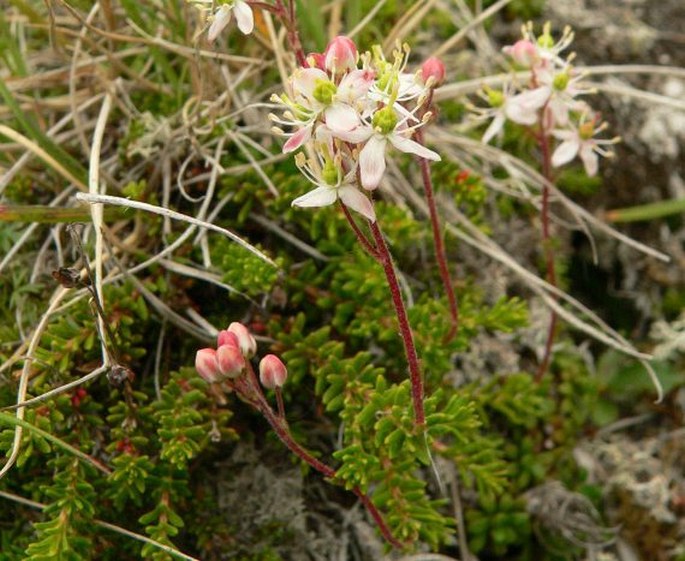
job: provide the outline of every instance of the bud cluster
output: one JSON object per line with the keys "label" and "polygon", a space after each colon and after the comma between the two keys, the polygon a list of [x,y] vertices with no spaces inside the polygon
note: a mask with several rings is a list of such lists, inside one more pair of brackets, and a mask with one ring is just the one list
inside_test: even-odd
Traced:
{"label": "bud cluster", "polygon": [[[217,338],[217,348],[204,348],[196,351],[195,368],[202,378],[210,384],[229,383],[234,382],[240,378],[251,368],[248,361],[256,354],[257,348],[256,341],[246,326],[238,322],[232,322],[227,329],[220,332]],[[259,365],[260,381],[265,388],[270,389],[283,386],[287,378],[287,370],[282,361],[274,355],[270,354],[263,357]]]}
{"label": "bud cluster", "polygon": [[599,115],[584,101],[578,97],[593,91],[582,84],[583,75],[573,67],[574,52],[564,58],[560,55],[572,43],[574,35],[569,27],[565,28],[560,39],[556,42],[550,32],[550,23],[545,24],[542,34],[536,37],[533,32],[533,27],[531,22],[522,28],[522,38],[513,45],[504,47],[503,52],[510,57],[516,68],[530,71],[530,77],[527,83],[520,85],[513,78],[499,91],[486,86],[479,95],[489,104],[487,108],[472,108],[479,120],[492,120],[481,140],[487,143],[500,132],[507,120],[530,127],[538,126],[540,134],[552,137],[560,141],[552,155],[551,164],[557,168],[579,156],[588,175],[596,175],[598,167],[598,155],[608,157],[614,154],[603,146],[614,144],[620,139],[599,139],[594,136],[606,128],[605,124],[599,122]]}
{"label": "bud cluster", "polygon": [[282,152],[287,153],[309,146],[314,157],[308,159],[301,153],[296,159],[297,166],[317,188],[292,201],[295,207],[318,207],[332,204],[338,200],[373,222],[376,218],[371,200],[367,194],[378,187],[386,168],[386,151],[390,145],[401,151],[432,160],[440,160],[438,154],[412,139],[414,132],[428,121],[431,115],[426,106],[432,88],[444,78],[445,68],[438,59],[429,59],[417,73],[405,73],[409,52],[408,46],[395,49],[392,60],[387,60],[378,46],[360,56],[354,41],[341,35],[331,41],[323,53],[313,53],[307,57],[307,66],[295,70],[289,80],[289,93],[271,97],[283,110],[282,116],[270,115],[276,133],[288,137]]}

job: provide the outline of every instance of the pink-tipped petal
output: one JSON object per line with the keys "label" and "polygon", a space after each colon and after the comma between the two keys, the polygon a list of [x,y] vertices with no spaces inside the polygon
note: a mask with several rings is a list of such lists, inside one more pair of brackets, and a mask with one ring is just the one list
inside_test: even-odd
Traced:
{"label": "pink-tipped petal", "polygon": [[579,141],[575,139],[570,139],[563,142],[556,148],[552,156],[552,164],[554,167],[558,167],[571,161],[577,155],[580,148]]}
{"label": "pink-tipped petal", "polygon": [[362,186],[369,191],[377,188],[381,180],[386,168],[385,156],[386,138],[376,134],[371,136],[360,153],[359,162]]}
{"label": "pink-tipped petal", "polygon": [[336,201],[338,196],[335,188],[322,186],[324,187],[319,187],[293,200],[291,204],[298,207],[304,208],[321,207],[331,205]]}
{"label": "pink-tipped petal", "polygon": [[361,214],[372,222],[376,222],[376,217],[374,207],[370,199],[356,188],[352,186],[344,186],[338,190],[338,195],[343,204]]}
{"label": "pink-tipped petal", "polygon": [[228,344],[219,347],[216,352],[216,355],[220,371],[223,376],[230,378],[236,378],[241,374],[245,367],[245,359],[240,349],[236,346]]}
{"label": "pink-tipped petal", "polygon": [[236,0],[233,9],[235,13],[236,20],[238,27],[242,33],[246,35],[251,33],[254,28],[254,16],[251,8],[247,3],[241,0]]}
{"label": "pink-tipped petal", "polygon": [[221,378],[220,370],[215,350],[211,348],[204,348],[197,351],[195,361],[195,367],[197,372],[203,379],[209,383],[214,383],[220,380]]}
{"label": "pink-tipped petal", "polygon": [[218,333],[217,339],[217,348],[223,345],[232,345],[238,348],[239,346],[239,342],[235,334],[227,330],[223,330]]}
{"label": "pink-tipped petal", "polygon": [[416,142],[397,133],[389,134],[389,139],[393,146],[402,152],[414,154],[425,159],[436,161],[440,161],[441,159],[440,155],[435,152]]}
{"label": "pink-tipped petal", "polygon": [[253,356],[256,353],[257,347],[256,341],[245,325],[238,322],[233,322],[228,326],[228,331],[234,333],[238,340],[240,349],[244,356],[248,358]]}
{"label": "pink-tipped petal", "polygon": [[289,153],[299,148],[311,138],[312,129],[313,128],[309,125],[302,128],[293,134],[284,145],[282,149],[283,153]]}

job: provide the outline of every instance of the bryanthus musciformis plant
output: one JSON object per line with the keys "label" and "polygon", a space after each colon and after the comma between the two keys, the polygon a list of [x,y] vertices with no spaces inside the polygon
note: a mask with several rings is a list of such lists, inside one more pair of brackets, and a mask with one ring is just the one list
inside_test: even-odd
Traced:
{"label": "bryanthus musciformis plant", "polygon": [[[520,84],[513,75],[500,91],[485,86],[480,95],[489,104],[487,108],[472,108],[478,120],[492,120],[481,139],[487,144],[501,132],[507,120],[526,127],[535,137],[540,151],[541,169],[544,180],[541,205],[542,231],[548,282],[556,287],[557,282],[553,250],[549,242],[551,235],[550,216],[550,186],[554,181],[553,169],[568,163],[578,156],[582,161],[587,175],[594,176],[598,170],[598,156],[611,157],[613,153],[607,146],[617,143],[619,138],[603,139],[594,136],[606,129],[606,125],[588,103],[578,97],[593,91],[582,83],[584,76],[571,65],[576,53],[563,57],[562,53],[572,44],[574,34],[568,26],[557,41],[551,34],[551,24],[545,23],[541,36],[534,35],[532,22],[522,27],[522,38],[513,45],[504,47],[503,52],[510,57],[515,66],[529,71],[529,80]],[[556,325],[556,314],[552,313],[545,348],[538,371],[538,380],[542,377],[549,363]]]}
{"label": "bryanthus musciformis plant", "polygon": [[[384,269],[398,321],[408,362],[416,426],[422,430],[425,424],[423,382],[413,336],[390,253],[377,220],[372,195],[381,182],[386,168],[387,151],[391,146],[400,151],[417,156],[421,162],[424,182],[431,209],[435,211],[427,162],[440,160],[440,156],[425,146],[419,131],[431,119],[430,104],[434,85],[444,78],[444,66],[436,59],[429,60],[417,73],[405,73],[409,52],[408,46],[397,47],[389,61],[378,46],[360,56],[354,41],[340,35],[330,42],[324,53],[311,55],[304,67],[296,69],[289,80],[289,92],[271,98],[284,109],[282,116],[270,115],[271,120],[281,126],[273,129],[278,134],[289,137],[282,150],[286,153],[303,148],[316,156],[308,160],[301,152],[296,157],[297,166],[317,188],[293,200],[293,206],[318,207],[330,205],[337,201],[362,245]],[[456,329],[456,302],[451,288],[437,223],[437,214],[432,213],[437,254],[441,265],[441,274],[450,298],[452,313]],[[348,208],[358,212],[367,219],[371,238],[357,225]],[[292,130],[283,131],[283,125]]]}
{"label": "bryanthus musciformis plant", "polygon": [[[226,403],[225,393],[234,393],[243,401],[263,415],[278,437],[290,451],[311,467],[329,479],[335,479],[337,475],[336,470],[316,458],[293,438],[286,418],[281,389],[288,377],[287,368],[280,358],[273,354],[267,354],[260,360],[258,377],[249,360],[257,353],[256,341],[246,326],[238,322],[232,322],[227,329],[220,331],[217,338],[217,348],[203,348],[196,352],[195,367],[199,375],[210,384],[213,395],[219,403]],[[367,495],[357,485],[350,489],[360,499],[375,521],[386,540],[397,548],[402,545],[392,534],[380,513]],[[277,411],[272,410],[262,388],[276,391]]]}

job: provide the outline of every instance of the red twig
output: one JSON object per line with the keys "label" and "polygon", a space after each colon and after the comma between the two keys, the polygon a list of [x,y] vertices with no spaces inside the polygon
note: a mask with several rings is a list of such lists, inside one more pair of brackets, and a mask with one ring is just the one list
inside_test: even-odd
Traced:
{"label": "red twig", "polygon": [[[279,411],[277,415],[269,405],[262,391],[252,366],[248,362],[246,375],[234,381],[232,385],[238,394],[248,403],[260,411],[279,438],[287,448],[299,458],[328,479],[334,480],[337,474],[336,470],[316,458],[307,450],[294,440],[289,430],[285,417]],[[378,526],[381,533],[388,542],[395,547],[402,548],[403,544],[396,539],[380,513],[369,497],[357,487],[353,487],[352,491],[361,501]]]}
{"label": "red twig", "polygon": [[[443,285],[447,296],[452,322],[452,326],[445,338],[446,341],[450,341],[457,334],[459,317],[458,304],[449,272],[442,234],[440,228],[439,218],[435,202],[433,185],[430,172],[429,161],[423,158],[418,158],[421,169],[425,196],[429,210],[436,256]],[[415,134],[416,141],[423,145],[424,143],[423,131],[419,128]]]}
{"label": "red twig", "polygon": [[[542,206],[541,211],[542,233],[542,243],[545,256],[547,280],[552,286],[557,287],[554,252],[551,243],[550,220],[550,190],[548,184],[553,179],[551,161],[550,138],[545,123],[545,114],[547,110],[547,104],[541,109],[541,128],[538,141],[540,146],[542,158],[542,174],[546,181],[542,189]],[[557,316],[556,312],[551,311],[550,320],[543,358],[535,377],[536,383],[541,381],[549,365],[556,330]]]}
{"label": "red twig", "polygon": [[408,363],[412,392],[412,398],[416,425],[421,428],[425,427],[424,397],[424,387],[412,331],[409,322],[399,283],[397,277],[391,255],[381,230],[377,222],[369,222],[376,245],[376,250],[378,254],[378,261],[383,267],[390,290]]}

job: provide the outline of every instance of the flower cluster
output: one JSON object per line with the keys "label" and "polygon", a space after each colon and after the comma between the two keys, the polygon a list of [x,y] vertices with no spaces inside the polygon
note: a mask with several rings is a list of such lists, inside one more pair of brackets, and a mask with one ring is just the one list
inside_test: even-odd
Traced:
{"label": "flower cluster", "polygon": [[[246,373],[251,374],[251,367],[248,360],[256,354],[257,347],[255,339],[246,327],[242,323],[234,322],[229,325],[228,330],[222,330],[217,336],[217,348],[204,348],[196,351],[195,368],[202,378],[210,384],[227,384],[229,388],[235,389],[235,385]],[[259,376],[261,384],[268,389],[281,388],[287,379],[287,371],[285,366],[279,358],[272,354],[262,357],[259,366]]]}
{"label": "flower cluster", "polygon": [[189,2],[197,6],[207,19],[209,26],[207,33],[208,40],[212,43],[227,26],[234,14],[239,30],[245,35],[250,34],[254,28],[254,15],[250,6],[245,0],[189,0]]}
{"label": "flower cluster", "polygon": [[589,105],[577,97],[593,91],[582,84],[583,75],[572,66],[573,52],[565,58],[560,55],[573,41],[573,32],[567,26],[559,40],[555,41],[550,32],[550,23],[545,24],[542,35],[535,37],[531,23],[523,27],[523,38],[502,50],[518,68],[530,71],[530,80],[522,87],[513,80],[505,84],[501,91],[486,86],[480,95],[488,104],[489,108],[473,108],[479,119],[491,121],[483,136],[483,142],[487,143],[500,132],[506,120],[531,127],[538,126],[540,135],[553,137],[561,141],[554,151],[551,162],[557,168],[579,156],[588,175],[595,175],[598,168],[598,155],[608,157],[614,154],[604,146],[615,144],[619,139],[599,139],[595,136],[606,128]]}
{"label": "flower cluster", "polygon": [[438,154],[412,139],[414,132],[428,121],[431,115],[426,106],[431,88],[444,77],[444,66],[436,59],[431,59],[415,74],[405,72],[409,51],[407,46],[396,49],[391,60],[387,60],[379,47],[360,55],[354,41],[340,35],[331,41],[324,52],[308,55],[306,67],[296,69],[289,80],[289,93],[271,97],[283,110],[282,116],[270,115],[271,120],[279,125],[273,131],[288,138],[283,147],[284,154],[307,146],[311,147],[309,159],[302,153],[295,158],[298,168],[317,188],[292,201],[295,207],[317,207],[329,205],[339,200],[371,221],[376,221],[373,205],[367,193],[377,188],[386,169],[386,152],[390,146],[400,151],[431,160],[440,160]]}

